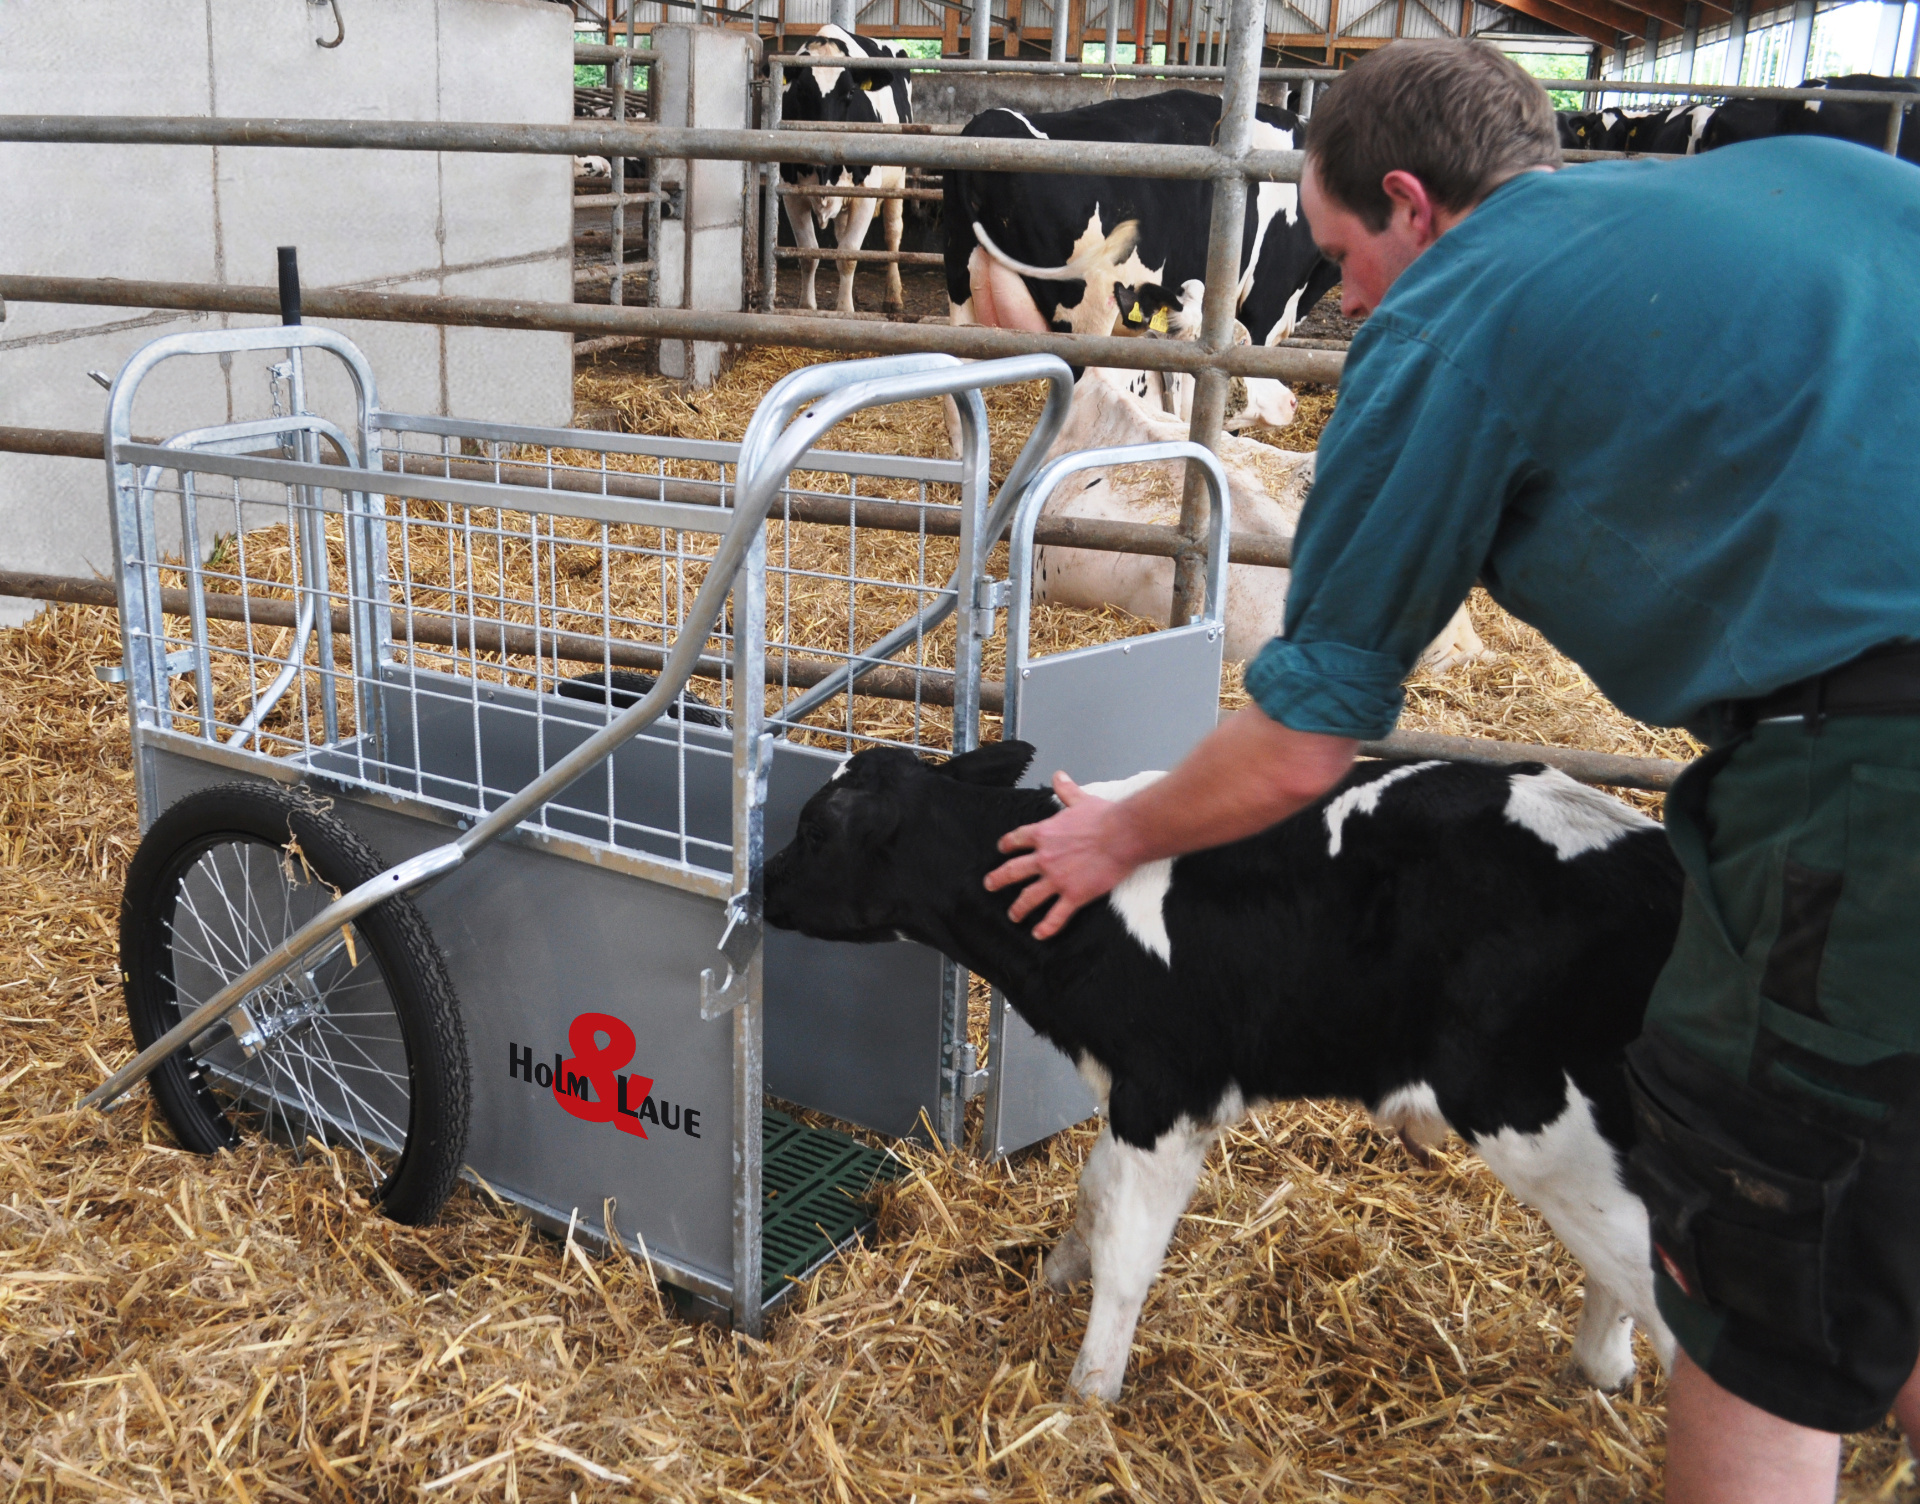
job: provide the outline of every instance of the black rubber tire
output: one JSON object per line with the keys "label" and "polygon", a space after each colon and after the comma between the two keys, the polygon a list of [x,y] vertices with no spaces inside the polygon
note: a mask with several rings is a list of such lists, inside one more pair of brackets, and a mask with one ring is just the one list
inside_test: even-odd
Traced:
{"label": "black rubber tire", "polygon": [[[238,1027],[217,1027],[164,1061],[149,1078],[157,1102],[184,1147],[202,1154],[236,1146],[249,1125],[302,1144],[309,1135],[350,1148],[336,1157],[362,1193],[398,1222],[431,1222],[454,1187],[464,1157],[470,1117],[471,1077],[465,1032],[443,957],[419,911],[404,896],[389,899],[361,916],[313,971],[263,985]],[[121,962],[129,1020],[137,1047],[145,1047],[329,902],[385,869],[377,854],[308,791],[249,782],[216,786],[182,798],[152,823],[130,866],[120,917]],[[250,1057],[235,1036],[250,1023],[265,1034]]]}

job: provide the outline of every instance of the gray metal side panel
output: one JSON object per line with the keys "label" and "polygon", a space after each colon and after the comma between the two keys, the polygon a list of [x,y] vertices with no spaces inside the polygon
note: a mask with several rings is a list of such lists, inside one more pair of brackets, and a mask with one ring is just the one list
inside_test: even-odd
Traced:
{"label": "gray metal side panel", "polygon": [[[731,1285],[731,1022],[699,1019],[698,972],[712,964],[723,921],[720,903],[520,846],[496,845],[416,899],[446,957],[468,1035],[474,1090],[469,1165],[505,1198],[578,1211],[590,1231],[601,1231],[603,1201],[617,1200],[616,1227],[629,1241],[638,1231],[653,1250],[710,1276],[720,1291]],[[639,1046],[625,1072],[653,1077],[652,1101],[669,1106],[681,1125],[675,1132],[650,1125],[645,1139],[569,1116],[550,1092],[510,1075],[510,1045],[531,1050],[536,1063],[569,1057],[568,1026],[585,1011],[610,1013],[633,1028]],[[342,796],[334,810],[391,864],[449,839],[452,830]],[[192,790],[236,778],[231,770],[153,749],[162,807]],[[698,1114],[697,1137],[687,1132],[687,1109]]]}
{"label": "gray metal side panel", "polygon": [[[1037,747],[1027,782],[1045,786],[1059,769],[1083,783],[1122,778],[1141,771],[1171,768],[1216,725],[1223,642],[1219,629],[1196,625],[1032,661],[1020,685],[1016,720],[1005,733]],[[1095,1114],[1099,1103],[1063,1053],[1034,1033],[995,990],[990,1032],[990,1083],[985,1109],[984,1151],[991,1156],[1005,1155]]]}
{"label": "gray metal side panel", "polygon": [[[864,945],[833,943],[770,929],[765,934],[764,1026],[766,1086],[774,1095],[895,1136],[925,1135],[921,1120],[937,1121],[941,1040],[941,956],[913,942]],[[770,855],[791,841],[803,803],[831,776],[840,756],[783,742],[776,745],[766,812],[766,842]]]}

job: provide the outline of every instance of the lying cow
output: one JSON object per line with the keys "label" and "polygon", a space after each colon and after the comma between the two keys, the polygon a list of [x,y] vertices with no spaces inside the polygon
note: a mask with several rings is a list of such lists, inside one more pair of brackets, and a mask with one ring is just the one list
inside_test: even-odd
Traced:
{"label": "lying cow", "polygon": [[[1212,196],[1211,182],[1117,176],[953,171],[946,174],[943,199],[944,263],[952,323],[1106,336],[1116,331],[1173,333],[1171,311],[1190,295],[1195,311],[1204,290]],[[1236,299],[1237,315],[1255,342],[1270,345],[1290,336],[1299,318],[1338,281],[1338,269],[1321,256],[1299,208],[1297,184],[1260,182],[1248,197]],[[963,131],[968,137],[1208,145],[1219,123],[1220,99],[1188,91],[1172,91],[1039,115],[1001,107],[974,117]],[[1261,105],[1253,129],[1254,149],[1287,150],[1296,147],[1302,128],[1293,114]]]}
{"label": "lying cow", "polygon": [[[1035,554],[1033,588],[1036,602],[1095,608],[1112,604],[1138,617],[1166,624],[1171,614],[1173,560],[1142,555],[1042,545]],[[1314,456],[1227,434],[1215,446],[1228,477],[1232,531],[1235,536],[1291,537],[1313,477]],[[1076,385],[1067,420],[1048,457],[1114,446],[1185,440],[1188,425],[1123,388],[1130,373],[1089,369]],[[1073,475],[1046,503],[1044,515],[1168,525],[1178,522],[1184,465],[1169,463],[1100,468]],[[1225,654],[1232,661],[1247,660],[1282,630],[1290,571],[1251,565],[1229,565]],[[1420,666],[1438,673],[1489,656],[1463,605],[1421,657]]]}
{"label": "lying cow", "polygon": [[[903,49],[826,25],[798,50],[801,54],[822,59],[820,64],[787,66],[783,86],[782,119],[790,122],[873,123],[899,124],[912,121],[910,79],[905,71],[849,68],[846,61],[863,57],[905,58]],[[833,226],[836,248],[856,250],[862,248],[877,207],[882,209],[887,248],[898,253],[903,233],[904,202],[901,198],[839,197],[782,192],[797,246],[810,250],[820,245],[815,230]],[[781,164],[782,182],[794,188],[859,187],[898,190],[905,187],[906,169],[899,165],[843,166],[836,171],[809,164]],[[842,259],[837,308],[844,312],[854,312],[853,283],[858,262]],[[898,261],[887,263],[886,311],[897,314],[905,307]],[[805,308],[815,309],[818,260],[802,260],[801,291]]]}
{"label": "lying cow", "polygon": [[[1657,824],[1621,803],[1539,765],[1367,762],[1302,813],[1247,841],[1143,867],[1045,943],[1007,917],[1008,896],[983,889],[1001,836],[1058,808],[1051,792],[1016,788],[1033,748],[1009,741],[932,766],[899,748],[858,753],[803,808],[794,840],[765,866],[765,919],[822,939],[869,942],[906,938],[935,947],[1000,988],[1025,1021],[1072,1057],[1102,1099],[1107,1121],[1082,1171],[1076,1219],[1043,1266],[1055,1290],[1092,1275],[1093,1307],[1070,1385],[1087,1396],[1117,1398],[1140,1309],[1217,1132],[1267,1102],[1310,1097],[1357,1098],[1415,1147],[1457,1130],[1518,1198],[1539,1210],[1586,1271],[1586,1307],[1572,1355],[1592,1383],[1615,1388],[1633,1376],[1632,1322],[1641,1321],[1664,1364],[1673,1344],[1654,1304],[1647,1213],[1622,1179],[1631,1135],[1623,1058],[1677,929],[1682,877]],[[1117,798],[1160,774],[1088,789]]]}

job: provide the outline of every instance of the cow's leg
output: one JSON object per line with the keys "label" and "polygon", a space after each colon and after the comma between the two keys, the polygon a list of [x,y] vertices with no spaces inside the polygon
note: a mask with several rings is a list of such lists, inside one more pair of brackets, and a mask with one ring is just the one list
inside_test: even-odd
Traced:
{"label": "cow's leg", "polygon": [[1455,667],[1486,660],[1491,656],[1473,625],[1464,601],[1443,630],[1423,652],[1419,661],[1419,667],[1435,673],[1444,673]]}
{"label": "cow's leg", "polygon": [[[860,249],[864,244],[878,201],[870,198],[848,199],[837,229],[836,241],[839,249]],[[854,279],[858,262],[853,260],[841,260],[839,264],[840,282],[838,308],[844,312],[854,312]]]}
{"label": "cow's leg", "polygon": [[1151,1149],[1140,1149],[1113,1139],[1110,1129],[1103,1129],[1080,1180],[1080,1202],[1090,1216],[1089,1261],[1094,1287],[1087,1331],[1069,1381],[1073,1390],[1110,1402],[1119,1396],[1140,1311],[1178,1221],[1189,1202],[1215,1131],[1183,1120],[1163,1134]]}
{"label": "cow's leg", "polygon": [[[964,459],[962,432],[958,408],[954,398],[950,395],[942,397],[945,425],[954,458]],[[973,296],[960,303],[953,302],[950,295],[949,320],[953,327],[970,327],[976,324],[975,311],[978,302]]]}
{"label": "cow's leg", "polygon": [[[887,249],[897,256],[903,236],[904,218],[904,201],[900,199],[884,200],[884,223]],[[904,295],[898,259],[888,263],[885,309],[889,314],[900,315],[904,310]],[[896,188],[903,187],[905,174],[903,170],[897,174],[900,180],[889,185]]]}
{"label": "cow's leg", "polygon": [[1589,1303],[1575,1343],[1574,1357],[1590,1381],[1602,1389],[1618,1388],[1633,1378],[1632,1321],[1640,1321],[1663,1366],[1671,1366],[1674,1341],[1654,1302],[1649,1223],[1644,1203],[1625,1186],[1619,1155],[1598,1129],[1589,1100],[1568,1079],[1566,1104],[1558,1117],[1529,1134],[1511,1128],[1473,1137],[1473,1147],[1516,1198],[1537,1209],[1585,1271]]}
{"label": "cow's leg", "polygon": [[[784,199],[787,205],[789,222],[794,232],[796,246],[806,250],[812,250],[818,247],[813,210],[813,199],[805,197],[791,196]],[[801,306],[807,309],[817,308],[815,286],[819,263],[817,259],[805,259],[800,262]]]}

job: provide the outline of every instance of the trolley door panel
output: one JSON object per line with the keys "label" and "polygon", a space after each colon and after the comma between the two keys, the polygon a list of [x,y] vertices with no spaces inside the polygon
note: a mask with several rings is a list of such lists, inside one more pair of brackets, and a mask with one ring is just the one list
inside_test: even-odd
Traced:
{"label": "trolley door panel", "polygon": [[[923,1122],[937,1122],[941,1041],[942,959],[938,952],[910,941],[861,945],[816,940],[769,928],[765,934],[764,1001],[765,1083],[773,1095],[894,1136],[925,1135]],[[793,837],[801,807],[838,767],[842,754],[782,742],[776,744],[765,823],[767,853],[781,850]]]}
{"label": "trolley door panel", "polygon": [[[574,1208],[589,1235],[603,1232],[603,1205],[614,1200],[616,1229],[628,1240],[641,1233],[651,1251],[704,1277],[713,1292],[731,1285],[731,1022],[700,1020],[699,972],[712,964],[725,919],[720,902],[516,844],[494,846],[415,898],[446,958],[468,1036],[474,1086],[468,1164],[502,1197],[566,1215]],[[391,864],[445,842],[453,829],[348,797],[336,799],[334,812]],[[551,1085],[556,1064],[580,1074],[579,1042],[603,1047],[591,1064],[622,1078],[630,1118],[588,1122],[568,1111]],[[236,775],[222,767],[150,747],[162,805]],[[631,1053],[611,1031],[585,1036],[595,1013],[619,1019],[635,1036]]]}
{"label": "trolley door panel", "polygon": [[[1216,725],[1224,637],[1217,625],[1197,624],[1033,660],[1023,670],[1015,718],[1005,734],[1036,746],[1036,756],[1024,783],[1045,787],[1060,769],[1082,784],[1121,778],[1146,770],[1171,768]],[[996,990],[993,998],[989,1045],[990,1083],[985,1107],[984,1152],[991,1156],[1007,1155],[1094,1114],[1100,1105],[1067,1056],[1031,1029]]]}

